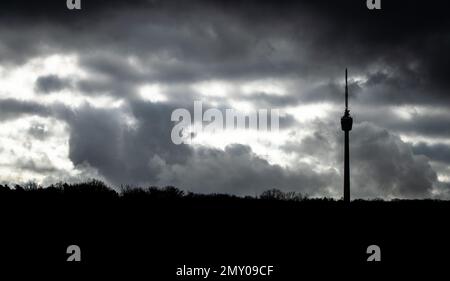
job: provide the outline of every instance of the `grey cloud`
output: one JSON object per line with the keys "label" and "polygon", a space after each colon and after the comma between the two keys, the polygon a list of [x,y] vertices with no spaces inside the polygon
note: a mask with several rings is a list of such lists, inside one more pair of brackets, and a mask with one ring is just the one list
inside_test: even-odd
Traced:
{"label": "grey cloud", "polygon": [[267,93],[263,92],[258,92],[260,93],[255,93],[250,95],[246,95],[246,96],[243,95],[239,98],[243,99],[247,99],[247,100],[252,102],[258,106],[261,107],[278,107],[294,106],[299,103],[299,99],[294,96],[290,95],[280,95]]}
{"label": "grey cloud", "polygon": [[[425,198],[431,196],[431,191],[437,180],[436,172],[431,168],[428,158],[423,156],[414,154],[411,146],[386,130],[385,130],[366,123],[356,125],[351,134],[351,146],[350,144],[352,166],[353,188],[359,196],[366,197],[387,196],[409,198]],[[339,156],[342,160],[342,152]],[[341,146],[342,140],[339,141]]]}
{"label": "grey cloud", "polygon": [[[299,81],[285,97],[276,97],[266,92],[249,98],[254,103],[282,106],[325,101],[342,104],[343,87],[341,83],[345,66],[350,68],[352,108],[356,123],[352,136],[355,184],[359,186],[359,196],[389,196],[418,197],[430,194],[430,187],[437,181],[427,159],[397,137],[398,132],[417,135],[449,137],[448,114],[433,114],[405,120],[381,108],[388,105],[429,104],[445,108],[449,106],[449,81],[447,77],[449,61],[449,29],[448,4],[411,1],[406,6],[398,1],[385,3],[383,14],[375,15],[366,9],[364,1],[284,1],[277,3],[270,1],[247,1],[238,3],[227,1],[86,1],[83,16],[67,11],[63,1],[26,1],[31,9],[23,9],[25,1],[18,0],[1,3],[0,59],[6,69],[19,65],[34,57],[57,53],[78,55],[80,67],[88,73],[87,77],[73,82],[73,87],[87,95],[112,95],[126,98],[127,112],[83,106],[75,112],[64,108],[46,107],[30,101],[0,100],[0,120],[6,120],[28,114],[44,116],[56,114],[70,125],[70,159],[78,166],[89,165],[114,184],[162,181],[163,177],[199,190],[201,175],[205,175],[206,186],[214,185],[220,190],[245,193],[260,190],[250,179],[263,186],[272,185],[282,188],[296,188],[295,182],[304,183],[304,191],[316,194],[322,193],[336,175],[331,172],[323,174],[313,173],[310,167],[299,166],[299,172],[269,164],[244,147],[230,147],[224,151],[203,148],[196,152],[188,146],[174,147],[168,138],[172,124],[168,116],[174,105],[191,103],[198,94],[183,86],[198,81],[221,79],[237,83],[254,79],[283,77]],[[340,155],[325,156],[323,151],[339,151],[341,143],[332,137],[340,134],[325,127],[300,143],[285,148],[336,162]],[[171,104],[140,103],[135,100],[136,87],[144,83],[159,83],[168,86],[167,94]],[[37,82],[37,88],[44,92],[56,91],[68,86],[55,76]],[[124,114],[137,119],[136,128],[130,127],[125,121]],[[364,112],[363,104],[380,110],[375,115]],[[433,149],[420,149],[432,159],[438,159]],[[361,121],[368,121],[390,130],[385,132]],[[361,83],[351,78],[365,75],[369,80]],[[179,178],[170,178],[168,171],[179,174]],[[261,177],[265,183],[255,176],[260,173],[270,175]],[[242,175],[233,170],[233,166],[241,168]],[[194,170],[187,167],[196,164]]]}
{"label": "grey cloud", "polygon": [[140,72],[137,67],[134,67],[132,63],[125,58],[121,57],[114,56],[113,54],[105,54],[100,52],[96,52],[90,55],[84,56],[80,59],[80,64],[86,69],[91,71],[95,74],[105,75],[105,76],[122,81],[133,82],[141,82],[144,78],[143,73]]}
{"label": "grey cloud", "polygon": [[31,125],[28,131],[28,134],[34,138],[41,140],[43,140],[49,136],[48,128],[43,124],[37,123],[35,123]]}
{"label": "grey cloud", "polygon": [[[134,83],[144,81],[170,83],[178,83],[216,78],[235,80],[269,77],[287,77],[303,79],[307,82],[332,81],[342,77],[342,69],[346,66],[350,67],[352,73],[369,75],[370,79],[361,93],[362,100],[373,101],[395,104],[421,101],[431,103],[444,100],[448,103],[448,83],[444,74],[450,57],[441,51],[448,46],[448,19],[440,3],[423,7],[422,3],[403,5],[389,3],[379,17],[374,17],[361,2],[337,3],[330,1],[316,1],[312,3],[304,1],[277,3],[271,1],[228,4],[222,1],[150,1],[134,1],[126,5],[117,1],[110,1],[106,3],[86,4],[91,13],[82,17],[75,17],[55,3],[44,1],[50,9],[37,9],[32,32],[24,29],[27,20],[13,4],[6,4],[5,9],[11,9],[11,17],[16,12],[18,22],[13,22],[15,29],[2,30],[4,58],[14,58],[13,51],[36,56],[36,48],[27,48],[27,40],[45,42],[46,47],[41,50],[77,52],[81,58],[81,65],[96,75],[108,74],[112,81],[119,80],[124,85],[119,92],[124,93]],[[332,92],[336,89],[326,87],[308,95],[313,98],[321,97],[334,99],[332,94],[324,94],[322,90]],[[144,72],[137,71],[137,67],[126,62],[126,58],[131,55],[136,57]],[[17,38],[17,30],[23,30],[24,34]],[[56,21],[59,25],[50,25],[49,21]],[[420,11],[420,20],[414,16]],[[61,21],[66,16],[72,20]],[[273,101],[284,103],[289,101]]]}
{"label": "grey cloud", "polygon": [[435,198],[443,200],[450,200],[450,183],[448,182],[441,182],[438,184],[438,188],[439,192],[437,196],[435,196]]}
{"label": "grey cloud", "polygon": [[48,93],[61,91],[61,90],[72,87],[71,82],[69,79],[63,79],[59,77],[56,75],[46,75],[48,76],[43,76],[39,77],[36,81],[36,88],[37,92]]}
{"label": "grey cloud", "polygon": [[136,89],[137,85],[129,82],[118,80],[111,78],[102,78],[94,76],[94,79],[91,78],[83,79],[76,81],[76,89],[80,91],[87,96],[102,96],[106,95],[113,96],[119,98],[127,98],[134,97],[136,93]]}
{"label": "grey cloud", "polygon": [[70,127],[69,152],[69,159],[76,165],[87,164],[99,170],[101,174],[113,181],[119,176],[118,171],[126,172],[127,159],[121,157],[123,153],[122,142],[126,128],[120,115],[113,111],[109,112],[106,110],[96,110],[88,106],[69,115],[67,121]]}
{"label": "grey cloud", "polygon": [[0,99],[0,121],[3,121],[11,119],[16,119],[21,116],[25,115],[29,115],[48,116],[51,114],[51,110],[47,107],[34,102],[26,101],[21,101],[14,99]]}
{"label": "grey cloud", "polygon": [[[366,122],[355,124],[350,134],[350,150],[352,193],[353,198],[425,198],[432,197],[432,192],[439,184],[436,173],[430,164],[428,157],[414,153],[413,147],[408,143],[403,142],[398,136],[372,124]],[[319,163],[324,163],[340,169],[341,173],[334,182],[334,189],[339,194],[341,190],[343,162],[343,133],[338,129],[337,122],[322,122],[318,121],[313,124],[316,131],[299,141],[292,141],[281,147],[285,151],[296,154],[299,158],[310,157]]]}
{"label": "grey cloud", "polygon": [[329,135],[327,131],[320,131],[318,130],[307,136],[300,141],[290,141],[280,147],[286,152],[291,153],[296,153],[299,157],[303,157],[307,156],[311,157],[315,157],[323,161],[327,160],[331,162],[330,164],[337,164],[332,162],[335,160],[331,157],[335,154],[336,145],[334,142],[334,138]]}
{"label": "grey cloud", "polygon": [[434,161],[438,161],[443,163],[450,164],[450,146],[445,144],[429,144],[422,142],[419,143],[414,145],[413,144],[412,148],[415,154],[420,155],[424,155],[428,157]]}
{"label": "grey cloud", "polygon": [[[149,162],[155,157],[160,157],[169,163],[184,163],[192,150],[186,145],[175,146],[171,141],[170,136],[172,125],[170,118],[172,108],[165,105],[146,103],[132,103],[128,112],[121,112],[116,110],[96,109],[89,106],[85,106],[69,114],[65,117],[70,127],[70,137],[69,142],[70,148],[69,157],[75,165],[87,164],[94,168],[109,181],[115,184],[144,184],[154,182],[159,172],[158,167]],[[131,127],[125,122],[127,114],[136,119],[137,123]]]}
{"label": "grey cloud", "polygon": [[331,171],[320,174],[316,173],[307,165],[300,166],[293,170],[276,165],[269,164],[267,161],[253,153],[249,146],[234,144],[226,147],[225,150],[202,148],[198,149],[185,165],[171,165],[165,172],[161,174],[160,182],[169,183],[182,186],[194,192],[209,193],[229,193],[243,195],[257,195],[266,189],[276,188],[287,191],[296,191],[313,196],[323,195],[327,195],[327,187],[333,184],[335,174]]}
{"label": "grey cloud", "polygon": [[26,170],[31,171],[36,173],[49,174],[54,172],[58,170],[56,167],[54,167],[49,158],[45,155],[41,155],[38,159],[28,158],[22,158],[17,161],[14,164],[16,169],[22,170]]}
{"label": "grey cloud", "polygon": [[450,137],[450,123],[449,114],[429,114],[431,115],[415,116],[406,122],[402,122],[398,120],[394,121],[393,127],[401,131],[414,135],[421,135],[433,137]]}
{"label": "grey cloud", "polygon": [[99,172],[106,180],[116,185],[123,184],[149,184],[174,185],[197,192],[214,192],[242,194],[258,194],[268,188],[278,188],[286,190],[294,190],[313,195],[323,194],[332,183],[332,179],[335,174],[331,171],[321,174],[315,172],[305,164],[294,171],[277,165],[272,165],[252,152],[251,147],[237,144],[228,146],[225,150],[206,148],[193,149],[185,145],[175,146],[170,139],[170,134],[173,124],[170,120],[171,107],[166,105],[138,102],[130,102],[127,113],[137,119],[137,126],[131,128],[124,124],[123,117],[119,112],[108,110],[101,110],[85,107],[70,115],[67,120],[70,126],[70,152],[69,156],[75,165],[88,165]]}
{"label": "grey cloud", "polygon": [[[70,127],[70,159],[77,165],[88,165],[98,171],[102,177],[116,185],[128,183],[143,184],[159,183],[164,184],[173,184],[200,192],[228,192],[242,194],[258,193],[264,189],[275,187],[287,190],[295,190],[314,195],[332,194],[338,188],[339,176],[332,170],[319,173],[313,171],[311,166],[299,163],[294,170],[271,164],[254,154],[249,146],[237,145],[230,146],[224,151],[216,149],[202,148],[195,150],[187,146],[174,146],[170,140],[170,130],[173,125],[170,120],[170,113],[175,108],[168,105],[135,101],[129,103],[125,111],[106,109],[98,109],[86,106],[74,111],[65,110],[60,116],[67,121]],[[351,151],[353,188],[355,197],[392,197],[414,198],[431,196],[432,187],[438,184],[436,175],[429,163],[429,158],[419,154],[427,154],[431,160],[435,158],[434,150],[422,147],[413,147],[388,131],[366,123],[356,123],[351,135]],[[324,122],[317,120],[310,124],[317,130],[312,135],[305,138],[299,143],[289,143],[282,148],[288,152],[296,153],[301,157],[314,157],[333,166],[339,166],[342,159],[342,138],[336,122]],[[130,115],[138,121],[135,127],[127,125],[123,114]]]}
{"label": "grey cloud", "polygon": [[427,110],[422,113],[416,112],[412,109],[409,118],[401,118],[396,112],[397,108],[393,107],[376,107],[372,108],[364,106],[365,107],[356,107],[353,111],[357,119],[354,119],[360,122],[367,121],[389,129],[391,131],[412,136],[420,136],[432,138],[437,137],[446,138],[450,136],[450,115],[449,113],[431,109],[432,110]]}

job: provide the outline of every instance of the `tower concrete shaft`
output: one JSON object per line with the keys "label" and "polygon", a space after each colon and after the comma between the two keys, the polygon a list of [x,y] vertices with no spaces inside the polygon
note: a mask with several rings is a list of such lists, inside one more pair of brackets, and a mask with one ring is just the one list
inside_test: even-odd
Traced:
{"label": "tower concrete shaft", "polygon": [[352,128],[353,120],[348,109],[348,95],[347,74],[347,70],[346,68],[345,77],[346,82],[345,89],[345,108],[344,115],[341,119],[341,127],[345,134],[344,145],[344,198],[344,202],[350,203],[350,174],[349,151],[349,132]]}
{"label": "tower concrete shaft", "polygon": [[349,163],[349,131],[347,130],[343,132],[345,132],[345,141],[344,170],[344,202],[350,202],[350,182]]}

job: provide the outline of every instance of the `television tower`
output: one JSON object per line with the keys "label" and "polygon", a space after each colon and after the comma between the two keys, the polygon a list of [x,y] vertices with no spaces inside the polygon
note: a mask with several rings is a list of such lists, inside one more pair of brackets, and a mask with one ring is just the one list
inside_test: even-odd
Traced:
{"label": "television tower", "polygon": [[341,119],[341,127],[345,134],[344,159],[344,202],[349,204],[350,200],[350,181],[349,160],[349,132],[352,128],[353,120],[350,115],[350,111],[348,108],[348,96],[347,73],[347,68],[345,71],[345,110],[344,115]]}

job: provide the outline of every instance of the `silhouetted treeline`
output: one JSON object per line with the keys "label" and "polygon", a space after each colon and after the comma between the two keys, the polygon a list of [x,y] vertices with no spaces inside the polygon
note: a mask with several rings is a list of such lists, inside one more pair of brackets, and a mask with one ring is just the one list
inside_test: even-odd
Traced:
{"label": "silhouetted treeline", "polygon": [[[447,225],[450,201],[420,200],[366,201],[357,199],[349,204],[331,198],[309,198],[303,194],[270,189],[256,196],[239,196],[223,194],[196,194],[173,187],[137,187],[125,186],[115,190],[97,179],[82,183],[58,183],[44,188],[32,183],[13,186],[0,185],[0,212],[2,216],[2,229],[0,261],[10,261],[22,262],[25,256],[30,262],[65,262],[67,245],[79,245],[82,250],[82,261],[86,263],[125,264],[135,265],[144,262],[143,269],[153,264],[152,273],[158,270],[166,276],[174,276],[174,268],[183,264],[246,264],[250,263],[275,264],[279,271],[297,274],[298,269],[307,264],[333,264],[340,263],[354,266],[366,261],[368,245],[380,245],[384,263],[428,261],[434,264],[440,261],[439,252],[448,253],[450,247],[447,241],[450,234]],[[288,277],[270,280],[290,280]]]}
{"label": "silhouetted treeline", "polygon": [[[34,183],[29,183],[22,185],[0,185],[0,198],[6,199],[9,198],[39,199],[37,198],[47,199],[56,198],[98,200],[136,200],[156,202],[175,202],[198,201],[214,203],[238,202],[243,203],[258,202],[289,205],[301,202],[305,205],[312,204],[326,203],[333,204],[343,204],[342,200],[338,200],[331,198],[309,198],[308,196],[298,192],[285,192],[275,188],[264,191],[258,196],[239,196],[227,194],[202,194],[187,192],[173,186],[160,187],[154,186],[147,187],[129,186],[121,186],[118,192],[101,181],[93,179],[89,181],[78,183],[59,183],[44,187]],[[450,205],[450,201],[445,201],[428,199],[424,200],[406,200],[396,199],[389,201],[385,201],[381,199],[365,200],[359,199],[352,201],[352,205],[364,205],[368,204],[375,205],[386,203],[398,205],[416,203],[436,205],[438,203],[442,205]]]}

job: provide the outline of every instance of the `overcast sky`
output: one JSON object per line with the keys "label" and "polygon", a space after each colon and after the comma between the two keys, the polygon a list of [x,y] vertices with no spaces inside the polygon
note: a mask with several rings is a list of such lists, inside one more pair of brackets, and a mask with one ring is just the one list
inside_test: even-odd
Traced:
{"label": "overcast sky", "polygon": [[[103,180],[117,188],[122,184],[141,185],[174,185],[185,190],[206,193],[216,192],[243,195],[256,195],[270,188],[306,193],[311,196],[342,197],[343,133],[339,128],[344,108],[344,70],[349,69],[350,110],[355,122],[350,135],[352,198],[450,198],[450,81],[448,77],[450,62],[450,18],[444,1],[383,1],[381,11],[369,11],[364,0],[340,1],[236,1],[82,1],[82,11],[68,11],[64,0],[18,1],[0,2],[0,182],[19,182],[36,181],[44,185],[60,181],[79,181],[94,177]],[[172,128],[171,113],[176,108],[193,109],[194,100],[200,100],[208,108],[232,108],[242,111],[279,108],[283,113],[278,134],[248,131],[226,131],[196,136],[191,144],[174,145],[170,138]]]}

